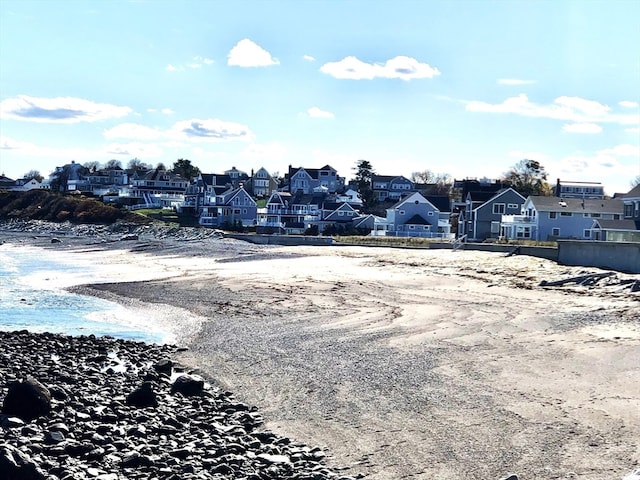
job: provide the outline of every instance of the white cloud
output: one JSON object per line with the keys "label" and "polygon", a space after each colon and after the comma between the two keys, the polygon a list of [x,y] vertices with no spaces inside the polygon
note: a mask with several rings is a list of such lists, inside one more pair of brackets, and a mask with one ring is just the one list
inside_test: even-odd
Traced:
{"label": "white cloud", "polygon": [[440,70],[425,63],[421,63],[413,58],[405,56],[397,56],[388,60],[384,64],[374,63],[366,63],[353,56],[349,56],[337,62],[330,62],[325,64],[320,68],[321,72],[328,74],[339,79],[350,79],[355,80],[381,78],[397,78],[407,81],[412,79],[431,78],[440,75]]}
{"label": "white cloud", "polygon": [[312,107],[307,110],[309,117],[314,118],[334,118],[335,116],[332,112],[326,111],[324,111],[317,107]]}
{"label": "white cloud", "polygon": [[172,72],[178,71],[178,68],[172,65],[173,64],[168,64],[165,68],[165,70]]}
{"label": "white cloud", "polygon": [[273,58],[270,53],[249,39],[243,39],[236,44],[231,50],[228,55],[228,60],[227,64],[231,66],[248,67],[261,67],[265,66],[278,65],[279,61]]}
{"label": "white cloud", "polygon": [[599,155],[627,157],[638,157],[640,160],[640,145],[623,144],[610,148],[601,150],[597,153]]}
{"label": "white cloud", "polygon": [[169,64],[164,68],[168,71],[174,72],[179,71],[183,71],[187,68],[193,69],[197,69],[201,68],[205,65],[211,65],[215,63],[213,59],[208,58],[200,56],[194,56],[191,60],[183,65],[174,66],[173,64]]}
{"label": "white cloud", "polygon": [[639,106],[638,102],[632,101],[628,101],[624,100],[626,101],[621,101],[620,100],[619,105],[625,108],[636,108]]}
{"label": "white cloud", "polygon": [[552,104],[544,105],[531,102],[525,93],[514,97],[509,97],[501,103],[495,104],[479,101],[472,101],[466,102],[466,110],[473,112],[500,113],[510,113],[530,117],[570,121],[577,123],[616,123],[622,125],[631,125],[640,123],[640,116],[631,114],[612,114],[610,107],[598,102],[577,97],[562,96],[555,99]]}
{"label": "white cloud", "polygon": [[570,133],[595,134],[600,133],[604,130],[599,125],[592,123],[576,123],[572,124],[566,124],[562,126],[563,131]]}
{"label": "white cloud", "polygon": [[143,140],[154,140],[159,138],[163,135],[161,131],[142,125],[131,123],[126,123],[115,126],[109,129],[104,132],[104,136],[109,139],[116,138],[123,138]]}
{"label": "white cloud", "polygon": [[303,55],[303,59],[310,62],[314,62],[316,60],[313,56],[307,55]]}
{"label": "white cloud", "polygon": [[640,134],[640,127],[632,127],[634,128],[629,128],[625,129],[626,134],[627,133],[636,134]]}
{"label": "white cloud", "polygon": [[532,84],[536,83],[536,81],[534,80],[512,79],[498,79],[497,83],[501,85],[514,86],[518,86]]}
{"label": "white cloud", "polygon": [[132,113],[132,109],[128,107],[93,102],[88,100],[70,97],[40,98],[21,95],[16,98],[7,99],[0,102],[0,117],[28,121],[47,123],[67,123],[90,122],[107,119],[124,117]]}
{"label": "white cloud", "polygon": [[228,122],[217,119],[192,119],[178,122],[174,125],[169,133],[169,138],[180,140],[209,141],[242,140],[251,140],[254,136],[247,126],[232,122]]}
{"label": "white cloud", "polygon": [[168,108],[163,108],[160,112],[166,115],[171,115],[175,113],[172,109]]}

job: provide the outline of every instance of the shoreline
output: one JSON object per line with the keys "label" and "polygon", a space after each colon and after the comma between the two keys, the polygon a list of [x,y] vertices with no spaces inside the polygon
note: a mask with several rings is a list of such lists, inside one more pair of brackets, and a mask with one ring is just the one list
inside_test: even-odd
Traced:
{"label": "shoreline", "polygon": [[[304,443],[328,447],[328,463],[348,467],[346,473],[363,472],[375,480],[402,478],[499,478],[511,472],[526,478],[578,478],[590,480],[622,477],[640,463],[640,447],[633,433],[640,425],[632,410],[640,405],[639,312],[638,294],[628,293],[620,282],[637,276],[617,274],[615,280],[593,287],[540,288],[539,283],[599,269],[558,266],[548,261],[475,252],[409,251],[356,247],[257,247],[230,240],[201,240],[188,243],[161,239],[142,251],[117,257],[124,263],[142,266],[151,259],[164,269],[179,268],[180,275],[139,281],[85,285],[82,292],[107,295],[116,300],[175,306],[205,319],[198,334],[190,337],[184,359],[235,393],[244,402],[258,406],[269,428]],[[85,239],[64,248],[75,255],[89,255]],[[98,251],[122,247],[116,243],[89,247]],[[127,245],[133,251],[147,240]]]}

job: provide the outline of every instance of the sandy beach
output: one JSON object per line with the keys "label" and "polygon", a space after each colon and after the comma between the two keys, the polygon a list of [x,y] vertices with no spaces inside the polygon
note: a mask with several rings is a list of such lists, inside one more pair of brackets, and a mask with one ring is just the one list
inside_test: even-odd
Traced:
{"label": "sandy beach", "polygon": [[212,238],[193,241],[142,239],[132,242],[101,243],[81,237],[52,246],[47,239],[2,238],[20,247],[45,248],[65,261],[87,262],[100,273],[89,281],[68,281],[72,290],[103,297],[145,313],[177,343],[191,348],[181,358],[245,402],[258,407],[269,429],[301,442],[326,448],[329,466],[345,467],[345,474],[363,473],[372,480],[411,479],[497,479],[513,472],[523,479],[620,479],[640,464],[640,294],[627,288],[634,276],[617,273],[592,286],[541,287],[539,283],[603,271],[591,268],[561,266],[543,259],[486,252],[333,246],[329,247],[258,246],[235,240]]}

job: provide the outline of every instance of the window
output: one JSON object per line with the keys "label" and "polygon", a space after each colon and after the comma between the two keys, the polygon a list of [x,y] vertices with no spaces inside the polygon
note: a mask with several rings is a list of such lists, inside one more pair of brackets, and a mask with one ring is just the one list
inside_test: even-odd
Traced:
{"label": "window", "polygon": [[633,204],[629,203],[624,205],[624,216],[627,218],[633,217]]}
{"label": "window", "polygon": [[552,236],[556,236],[556,237],[560,235],[560,229],[558,228],[553,228],[552,231]]}
{"label": "window", "polygon": [[434,214],[434,212],[433,211],[429,211],[428,214],[428,216],[433,216]]}
{"label": "window", "polygon": [[415,228],[415,225],[409,225],[409,229],[412,230],[416,229]]}
{"label": "window", "polygon": [[496,234],[500,232],[500,222],[491,222],[491,232],[492,234]]}
{"label": "window", "polygon": [[239,215],[241,211],[239,210],[241,209],[234,209],[233,212],[234,214]]}
{"label": "window", "polygon": [[519,205],[517,204],[509,203],[507,207],[507,208],[512,210],[514,209],[518,209],[519,207]]}
{"label": "window", "polygon": [[549,215],[549,219],[556,219],[557,217],[557,212],[549,212],[548,215]]}
{"label": "window", "polygon": [[601,216],[601,214],[599,213],[593,213],[592,212],[591,217],[596,218],[600,218]]}
{"label": "window", "polygon": [[405,211],[404,210],[400,210],[399,213],[399,215],[405,215]]}
{"label": "window", "polygon": [[504,214],[505,212],[505,204],[503,203],[497,203],[493,205],[493,213],[496,214]]}
{"label": "window", "polygon": [[560,212],[560,215],[563,216],[571,217],[572,216],[572,212]]}
{"label": "window", "polygon": [[584,229],[583,234],[584,238],[589,239],[591,238],[591,230],[589,229]]}

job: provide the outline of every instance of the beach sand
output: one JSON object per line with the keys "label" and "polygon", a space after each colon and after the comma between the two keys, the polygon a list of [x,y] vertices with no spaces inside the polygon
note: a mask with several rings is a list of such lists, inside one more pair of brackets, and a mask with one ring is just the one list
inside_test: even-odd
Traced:
{"label": "beach sand", "polygon": [[46,247],[65,261],[86,261],[100,271],[90,284],[73,290],[106,298],[162,317],[157,326],[190,350],[181,358],[249,404],[258,406],[268,429],[298,441],[326,448],[329,466],[346,467],[345,474],[365,473],[371,480],[420,479],[496,479],[513,472],[523,479],[618,479],[640,465],[640,298],[622,282],[638,277],[618,274],[594,286],[539,287],[540,282],[602,271],[591,268],[559,266],[549,260],[484,252],[334,246],[328,247],[257,246],[232,239],[211,239],[189,242],[162,240],[100,244],[80,239]]}

